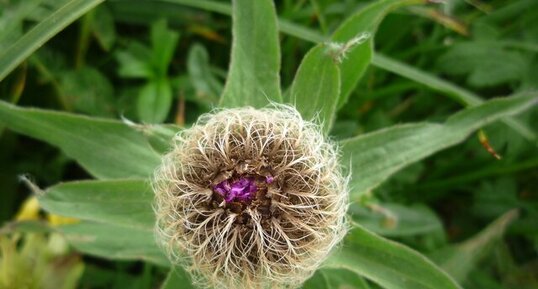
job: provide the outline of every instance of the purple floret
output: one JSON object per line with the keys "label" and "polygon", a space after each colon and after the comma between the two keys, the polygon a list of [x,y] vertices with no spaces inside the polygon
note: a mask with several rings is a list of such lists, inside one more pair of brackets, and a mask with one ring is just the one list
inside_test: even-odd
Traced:
{"label": "purple floret", "polygon": [[226,202],[230,202],[239,201],[247,202],[253,199],[258,189],[253,179],[249,178],[242,178],[237,181],[231,184],[228,180],[226,180],[218,184],[213,187],[214,191],[218,193],[223,196]]}
{"label": "purple floret", "polygon": [[229,183],[228,180],[225,180],[220,183],[216,185],[213,187],[214,191],[215,191],[224,197],[226,196],[228,192],[231,188]]}

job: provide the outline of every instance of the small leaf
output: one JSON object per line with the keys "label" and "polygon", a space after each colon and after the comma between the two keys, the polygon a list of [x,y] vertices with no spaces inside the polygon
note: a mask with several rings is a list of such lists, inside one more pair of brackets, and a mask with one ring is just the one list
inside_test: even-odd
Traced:
{"label": "small leaf", "polygon": [[151,50],[143,44],[137,42],[133,42],[127,46],[125,50],[116,52],[115,56],[119,64],[118,74],[122,77],[129,78],[143,78],[150,79],[154,77],[155,73],[152,66],[148,61],[151,56]]}
{"label": "small leaf", "polygon": [[419,253],[400,244],[375,235],[358,225],[347,235],[344,245],[341,250],[330,258],[327,265],[328,268],[341,268],[349,270],[367,278],[387,289],[461,289],[461,287],[448,275]]}
{"label": "small leaf", "polygon": [[344,23],[333,33],[330,41],[343,44],[357,37],[361,34],[367,34],[372,35],[364,43],[351,47],[344,56],[340,67],[341,71],[341,95],[338,102],[338,108],[341,108],[347,101],[351,93],[366,70],[371,60],[373,53],[373,38],[378,26],[382,20],[390,11],[402,6],[425,3],[425,0],[386,0],[382,1],[376,1],[362,9],[357,13],[346,19]]}
{"label": "small leaf", "polygon": [[338,66],[327,52],[327,48],[323,45],[319,44],[308,52],[303,59],[291,87],[290,98],[290,102],[295,105],[303,117],[308,120],[319,120],[326,134],[333,123],[340,91],[340,74]]}
{"label": "small leaf", "polygon": [[173,96],[172,95],[172,90],[169,82],[166,78],[154,80],[148,83],[141,89],[138,97],[137,106],[138,114],[142,122],[149,123],[162,123],[167,117],[171,109]]}
{"label": "small leaf", "polygon": [[151,147],[140,133],[119,121],[88,117],[59,112],[28,108],[22,108],[0,101],[0,123],[17,132],[47,142],[60,148],[64,153],[78,162],[93,175],[98,178],[115,178],[146,177],[152,174],[154,169],[160,162],[160,157]]}
{"label": "small leaf", "polygon": [[153,192],[147,179],[130,179],[128,180],[98,180],[61,183],[47,189],[44,194],[38,196],[39,203],[44,209],[53,214],[85,220],[131,227],[148,230],[152,229],[155,222],[152,208]]}
{"label": "small leaf", "polygon": [[188,274],[183,270],[184,269],[179,267],[175,267],[171,269],[170,270],[166,279],[160,289],[178,289],[176,288],[187,289],[194,288],[196,287],[192,286],[192,282]]}
{"label": "small leaf", "polygon": [[62,95],[69,97],[69,100],[73,102],[73,106],[77,111],[96,116],[111,116],[113,111],[114,103],[114,92],[113,87],[109,80],[98,70],[89,66],[85,66],[78,70],[67,70],[61,74],[60,83]]}
{"label": "small leaf", "polygon": [[[505,83],[521,81],[528,70],[528,66],[527,59],[520,53],[506,49],[500,44],[493,42],[474,42],[465,42],[456,44],[449,48],[448,51],[439,57],[437,65],[441,71],[451,75],[466,75],[468,83],[472,86],[480,88],[484,87],[500,85]],[[453,64],[458,62],[458,66]]]}
{"label": "small leaf", "polygon": [[537,95],[531,94],[531,96],[523,97],[511,97],[491,100],[483,104],[466,109],[450,117],[444,124],[430,123],[420,123],[395,126],[342,141],[343,159],[350,160],[352,170],[351,180],[352,196],[356,197],[374,188],[400,169],[410,164],[418,161],[436,152],[461,142],[476,129],[507,116],[516,114],[535,105],[538,101]]}
{"label": "small leaf", "polygon": [[179,38],[179,33],[176,32],[167,28],[167,24],[165,20],[161,20],[154,23],[151,27],[152,59],[152,63],[158,77],[164,77],[168,75],[167,71],[173,57]]}
{"label": "small leaf", "polygon": [[273,1],[269,0],[233,0],[233,39],[231,55],[231,62],[227,80],[221,97],[220,106],[224,107],[253,106],[258,108],[266,105],[271,101],[282,102],[279,77],[280,63],[280,52],[276,14]]}
{"label": "small leaf", "polygon": [[170,266],[169,262],[155,242],[153,230],[144,230],[119,226],[84,221],[76,224],[63,226],[59,228],[70,244],[80,251],[84,253],[112,260],[142,260],[166,267]]}
{"label": "small leaf", "polygon": [[209,106],[214,106],[218,101],[218,97],[221,93],[223,89],[222,85],[213,74],[210,70],[209,59],[208,53],[205,47],[200,44],[193,44],[189,51],[187,59],[187,68],[190,79],[196,91],[196,100]]}
{"label": "small leaf", "polygon": [[0,54],[0,81],[2,80],[23,61],[46,42],[70,24],[87,12],[105,0],[73,0],[59,7],[20,38],[8,48]]}

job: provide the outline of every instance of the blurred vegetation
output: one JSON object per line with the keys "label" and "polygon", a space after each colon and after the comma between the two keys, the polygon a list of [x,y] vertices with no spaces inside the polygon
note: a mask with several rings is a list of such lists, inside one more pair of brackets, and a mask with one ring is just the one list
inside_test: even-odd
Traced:
{"label": "blurred vegetation", "polygon": [[[24,106],[33,106],[110,118],[120,118],[143,123],[168,122],[187,127],[202,113],[216,106],[228,69],[231,40],[230,16],[178,4],[174,1],[144,1],[110,0],[98,6],[54,37],[0,83],[0,98]],[[437,154],[402,170],[350,209],[354,219],[373,231],[404,243],[431,257],[448,270],[458,270],[458,264],[470,264],[460,277],[466,289],[538,288],[538,163],[537,144],[526,139],[502,122],[484,128],[490,145],[503,159],[497,160],[483,147],[477,136],[469,138],[465,143]],[[453,83],[487,99],[497,96],[538,89],[538,0],[501,1],[447,0],[443,4],[399,10],[387,16],[375,36],[377,52]],[[17,288],[154,288],[164,280],[165,273],[161,268],[140,262],[114,262],[78,255],[64,246],[59,235],[41,232],[15,233],[6,227],[0,234],[0,289],[10,277],[40,283],[42,287],[21,283]],[[342,139],[399,123],[442,120],[461,108],[461,103],[420,83],[384,69],[374,61],[346,105],[340,109],[331,134],[335,139]],[[54,147],[0,128],[0,223],[10,224],[30,191],[18,178],[23,174],[28,175],[42,188],[62,181],[89,178],[85,171]],[[278,17],[325,34],[330,33],[347,17],[370,2],[355,0],[276,0]],[[52,10],[66,2],[62,0],[0,0],[0,53]],[[295,37],[281,33],[282,87],[289,87],[302,57],[313,44]],[[538,132],[538,110],[532,109],[518,118]],[[451,260],[446,250],[468,250],[469,260]],[[158,94],[160,103],[150,101]],[[42,214],[33,219],[46,219]]]}

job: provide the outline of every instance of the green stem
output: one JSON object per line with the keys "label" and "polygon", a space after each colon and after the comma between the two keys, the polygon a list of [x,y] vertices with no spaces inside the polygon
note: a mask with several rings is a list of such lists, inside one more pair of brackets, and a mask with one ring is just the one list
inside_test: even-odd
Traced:
{"label": "green stem", "polygon": [[82,67],[83,67],[85,63],[85,59],[88,49],[91,37],[91,28],[93,21],[95,15],[94,10],[92,10],[82,17],[80,25],[79,38],[77,44],[77,49],[75,57],[75,67],[78,71]]}

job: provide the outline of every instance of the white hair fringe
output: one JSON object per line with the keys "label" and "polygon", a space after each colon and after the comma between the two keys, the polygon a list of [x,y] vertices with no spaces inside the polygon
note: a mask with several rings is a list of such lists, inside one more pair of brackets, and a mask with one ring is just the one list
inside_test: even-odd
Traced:
{"label": "white hair fringe", "polygon": [[[348,177],[343,174],[336,145],[324,137],[318,125],[312,122],[303,120],[298,111],[290,106],[273,104],[261,109],[245,108],[219,109],[201,116],[195,125],[178,133],[175,137],[171,151],[163,157],[162,164],[155,172],[153,186],[155,192],[156,234],[158,243],[162,246],[173,264],[184,266],[191,275],[196,286],[203,288],[231,288],[235,289],[266,288],[297,288],[311,276],[345,235],[348,228],[345,215],[348,203]],[[236,174],[259,175],[269,172],[275,181],[268,185],[262,197],[265,207],[242,203],[235,208],[230,204],[224,204],[212,188],[219,182]]]}

